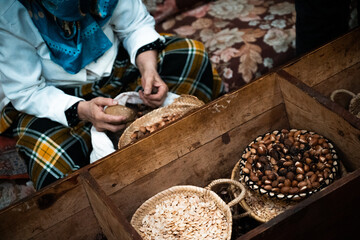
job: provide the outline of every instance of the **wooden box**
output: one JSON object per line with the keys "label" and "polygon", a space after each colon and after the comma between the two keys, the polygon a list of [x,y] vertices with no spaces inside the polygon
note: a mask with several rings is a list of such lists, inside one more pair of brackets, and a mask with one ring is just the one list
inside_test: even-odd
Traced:
{"label": "wooden box", "polygon": [[329,43],[293,62],[289,64],[277,73],[285,76],[296,84],[296,80],[299,80],[311,88],[308,92],[330,109],[338,114],[355,126],[360,130],[360,119],[349,113],[348,108],[351,97],[347,94],[340,94],[335,95],[335,105],[329,98],[334,91],[343,89],[348,90],[355,94],[360,94],[360,27],[343,36],[337,40]]}
{"label": "wooden box", "polygon": [[[218,178],[230,178],[232,169],[238,161],[245,147],[257,136],[276,129],[291,128],[312,130],[323,135],[334,143],[339,156],[348,173],[323,190],[318,192],[271,220],[258,226],[236,239],[348,239],[357,234],[360,196],[358,189],[360,182],[360,129],[326,104],[321,98],[313,96],[319,92],[289,69],[296,65],[311,60],[311,55],[307,55],[296,62],[262,77],[255,81],[202,107],[196,111],[155,132],[149,136],[110,155],[43,189],[32,196],[1,211],[0,216],[0,239],[142,239],[129,223],[133,213],[142,203],[155,194],[172,186],[185,184],[203,187]],[[352,46],[343,45],[336,51],[343,52]],[[331,74],[319,82],[328,81],[335,74]],[[351,66],[359,64],[359,58]],[[341,74],[343,67],[336,72]],[[336,45],[343,40],[338,39]]]}

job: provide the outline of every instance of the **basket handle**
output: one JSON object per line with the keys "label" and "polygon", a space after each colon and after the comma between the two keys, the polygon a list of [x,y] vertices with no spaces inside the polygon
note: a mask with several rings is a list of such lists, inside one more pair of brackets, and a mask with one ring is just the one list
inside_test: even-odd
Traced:
{"label": "basket handle", "polygon": [[345,93],[351,96],[352,96],[353,99],[356,95],[356,94],[346,89],[339,89],[335,90],[331,93],[330,98],[334,103],[335,99],[334,101],[336,95],[339,93]]}
{"label": "basket handle", "polygon": [[237,187],[241,190],[241,193],[234,199],[227,204],[230,208],[231,207],[237,204],[242,200],[244,199],[246,191],[244,186],[239,182],[231,179],[218,179],[213,181],[206,187],[204,188],[211,190],[211,188],[215,186],[216,185],[226,183],[233,185]]}

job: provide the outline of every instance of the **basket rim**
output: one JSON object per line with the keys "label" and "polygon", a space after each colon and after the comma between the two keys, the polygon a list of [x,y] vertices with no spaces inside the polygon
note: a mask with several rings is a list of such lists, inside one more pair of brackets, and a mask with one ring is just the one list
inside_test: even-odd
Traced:
{"label": "basket rim", "polygon": [[173,114],[179,114],[181,117],[190,111],[198,108],[204,105],[205,103],[194,96],[190,95],[180,95],[180,97],[176,98],[172,104],[162,107],[155,109],[134,121],[125,129],[123,133],[120,137],[118,143],[118,149],[119,149],[131,143],[130,135],[135,131],[139,130],[140,126],[148,126],[160,121],[163,116]]}
{"label": "basket rim", "polygon": [[[309,133],[312,134],[316,134],[323,138],[329,145],[330,151],[333,158],[333,165],[330,170],[332,170],[328,178],[324,180],[324,182],[317,188],[311,191],[303,193],[293,194],[284,194],[280,193],[278,194],[270,190],[267,190],[259,186],[255,183],[251,181],[249,177],[241,174],[239,175],[245,176],[244,181],[246,186],[262,195],[266,195],[270,198],[275,198],[281,200],[285,200],[298,201],[307,197],[319,191],[325,187],[331,184],[336,178],[338,174],[339,168],[339,160],[334,146],[332,142],[324,136],[313,131],[302,129],[297,129],[293,128],[288,131],[301,131],[301,134]],[[239,160],[240,164],[239,166],[240,172],[246,161],[244,155],[250,151],[251,144],[258,142],[266,136],[270,134],[274,134],[277,135],[281,133],[281,130],[274,130],[258,136],[246,146]]]}
{"label": "basket rim", "polygon": [[[239,203],[244,210],[249,213],[250,216],[256,220],[260,222],[266,222],[267,220],[257,215],[246,202],[246,196],[244,199],[239,202]],[[238,161],[235,165],[233,169],[231,174],[231,178],[232,180],[236,180],[240,178],[240,161]],[[253,194],[251,192],[251,189],[248,189],[249,194]],[[237,195],[237,194],[234,190],[233,193],[236,197]],[[248,188],[246,185],[244,186],[247,188]]]}
{"label": "basket rim", "polygon": [[158,193],[147,200],[135,211],[130,222],[133,227],[137,230],[139,226],[141,226],[142,219],[153,209],[154,209],[159,202],[166,200],[170,198],[175,195],[180,195],[185,193],[197,194],[200,196],[204,196],[205,198],[209,198],[214,201],[217,207],[224,213],[226,220],[227,228],[226,235],[224,239],[230,240],[232,231],[232,215],[229,206],[213,191],[209,189],[204,188],[190,185],[177,185],[164,190]]}

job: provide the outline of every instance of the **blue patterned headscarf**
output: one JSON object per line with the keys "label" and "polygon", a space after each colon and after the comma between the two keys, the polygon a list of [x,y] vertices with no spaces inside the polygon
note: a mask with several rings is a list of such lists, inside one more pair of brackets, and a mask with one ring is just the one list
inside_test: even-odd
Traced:
{"label": "blue patterned headscarf", "polygon": [[53,61],[61,66],[68,72],[72,74],[76,74],[88,64],[96,60],[100,57],[113,45],[104,33],[101,28],[110,18],[116,5],[119,0],[24,0],[19,0],[28,10],[33,21],[50,51],[50,56]]}

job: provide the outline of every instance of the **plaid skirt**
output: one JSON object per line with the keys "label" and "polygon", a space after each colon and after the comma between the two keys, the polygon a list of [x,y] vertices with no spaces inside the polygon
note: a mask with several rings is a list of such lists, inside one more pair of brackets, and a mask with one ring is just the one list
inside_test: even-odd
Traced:
{"label": "plaid skirt", "polygon": [[[18,139],[16,147],[20,155],[27,163],[29,174],[36,188],[39,189],[75,171],[89,163],[89,156],[92,149],[90,136],[91,122],[81,122],[74,128],[67,127],[46,118],[39,118],[16,111],[10,102],[2,111],[0,118],[0,134],[12,135]],[[206,103],[219,96],[223,91],[223,84],[215,69],[211,65],[207,54],[202,43],[194,40],[167,35],[164,49],[160,50],[158,56],[158,73],[168,86],[170,92],[178,94],[193,94]],[[137,68],[130,64],[128,55],[124,48],[120,48],[111,75],[96,82],[77,87],[63,88],[61,89],[68,94],[81,97],[87,100],[100,96],[113,98],[124,91],[141,91],[141,77]]]}

